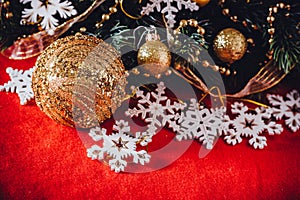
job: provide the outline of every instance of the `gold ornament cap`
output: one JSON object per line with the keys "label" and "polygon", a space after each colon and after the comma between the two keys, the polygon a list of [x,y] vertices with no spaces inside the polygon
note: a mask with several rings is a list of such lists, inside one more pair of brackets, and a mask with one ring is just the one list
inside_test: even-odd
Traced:
{"label": "gold ornament cap", "polygon": [[102,40],[95,37],[78,34],[74,36],[69,36],[59,39],[46,48],[38,58],[36,64],[36,69],[33,74],[32,83],[36,103],[44,113],[54,120],[64,125],[74,127],[75,125],[80,128],[89,128],[97,125],[110,117],[114,111],[121,103],[125,92],[119,92],[114,96],[114,90],[117,86],[120,91],[125,88],[126,81],[122,78],[125,73],[124,67],[117,51],[111,46]]}
{"label": "gold ornament cap", "polygon": [[247,50],[247,41],[244,35],[239,31],[235,29],[231,28],[226,28],[217,34],[217,35],[213,42],[213,47],[214,51],[219,59],[224,62],[227,62],[231,64],[236,61],[241,59],[243,57]]}

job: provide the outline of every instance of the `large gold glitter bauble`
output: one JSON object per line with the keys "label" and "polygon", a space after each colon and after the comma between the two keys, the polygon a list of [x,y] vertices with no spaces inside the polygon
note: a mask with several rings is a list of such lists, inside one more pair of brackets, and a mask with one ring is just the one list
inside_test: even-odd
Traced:
{"label": "large gold glitter bauble", "polygon": [[209,0],[193,0],[193,2],[197,3],[197,5],[201,6],[199,7],[204,7],[206,5],[211,1]]}
{"label": "large gold glitter bauble", "polygon": [[90,36],[78,34],[74,36],[68,36],[58,40],[53,43],[47,48],[43,52],[38,58],[36,64],[36,69],[33,74],[32,82],[32,86],[35,96],[35,100],[40,109],[51,118],[59,123],[73,127],[74,126],[81,128],[89,128],[97,125],[110,117],[114,111],[120,104],[125,94],[123,86],[125,86],[124,76],[125,70],[119,55],[114,48],[100,39]]}
{"label": "large gold glitter bauble", "polygon": [[143,70],[151,75],[157,75],[162,73],[166,71],[169,67],[171,63],[171,55],[169,50],[167,46],[158,40],[150,40],[141,46],[138,52],[138,64],[141,65]]}
{"label": "large gold glitter bauble", "polygon": [[213,45],[214,50],[219,59],[223,61],[224,62],[232,63],[236,61],[241,59],[244,55],[247,49],[247,42],[245,37],[242,33],[235,29],[231,28],[227,28],[218,33],[218,34],[214,40]]}

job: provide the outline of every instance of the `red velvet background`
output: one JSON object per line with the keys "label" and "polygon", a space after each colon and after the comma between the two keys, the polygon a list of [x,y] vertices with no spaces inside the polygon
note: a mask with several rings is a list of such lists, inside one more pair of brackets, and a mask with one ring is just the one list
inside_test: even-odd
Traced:
{"label": "red velvet background", "polygon": [[[19,99],[16,94],[0,92],[0,193],[1,199],[155,199],[300,199],[300,173],[299,169],[300,163],[300,131],[292,133],[284,126],[285,131],[279,136],[267,136],[269,146],[262,150],[255,150],[248,145],[247,139],[233,148],[220,139],[213,150],[204,159],[199,159],[198,154],[201,145],[194,141],[188,150],[182,157],[166,168],[149,173],[139,174],[115,173],[110,171],[109,167],[97,161],[90,160],[86,155],[86,151],[75,129],[62,126],[49,119],[34,103],[24,106],[20,106]],[[0,84],[7,82],[10,78],[4,71],[9,66],[20,69],[27,69],[34,65],[35,58],[22,61],[12,61],[0,56]],[[273,91],[284,93],[292,89],[284,85],[278,85]],[[162,135],[169,135],[168,131],[162,131]],[[297,84],[291,86],[300,88]]]}

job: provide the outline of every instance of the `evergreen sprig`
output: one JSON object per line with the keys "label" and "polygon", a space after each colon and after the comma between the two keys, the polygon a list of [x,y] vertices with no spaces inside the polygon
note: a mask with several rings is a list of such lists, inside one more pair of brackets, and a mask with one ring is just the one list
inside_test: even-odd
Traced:
{"label": "evergreen sprig", "polygon": [[270,50],[274,51],[273,58],[281,70],[282,69],[286,74],[294,67],[299,67],[300,61],[300,4],[295,4],[291,6],[291,11],[282,10],[275,15],[276,20],[274,23],[275,31],[273,40],[270,46]]}

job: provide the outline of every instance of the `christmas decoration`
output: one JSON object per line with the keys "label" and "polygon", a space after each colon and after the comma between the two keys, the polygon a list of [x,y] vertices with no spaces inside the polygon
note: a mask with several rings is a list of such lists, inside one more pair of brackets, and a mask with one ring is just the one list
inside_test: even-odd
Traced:
{"label": "christmas decoration", "polygon": [[[176,122],[180,116],[179,111],[185,108],[186,104],[176,102],[172,103],[165,95],[165,90],[166,88],[163,82],[159,82],[161,83],[157,84],[156,92],[151,92],[145,93],[138,88],[136,90],[136,95],[138,99],[138,104],[132,109],[128,109],[125,114],[131,117],[137,117],[139,116],[148,123],[148,130],[143,134],[139,136],[143,138],[143,140],[140,144],[144,146],[150,142],[151,142],[152,138],[156,133],[157,129],[162,126],[169,125],[167,126],[175,131],[179,131],[179,126]],[[155,99],[154,101],[151,99]]]}
{"label": "christmas decoration", "polygon": [[231,28],[226,28],[217,34],[216,39],[215,37],[213,47],[215,52],[219,59],[223,61],[223,62],[227,62],[231,64],[236,61],[241,59],[244,55],[247,49],[247,43],[246,39],[242,33],[235,29]]}
{"label": "christmas decoration", "polygon": [[[143,7],[143,9],[141,13],[143,15],[148,15],[152,12],[154,12],[155,7],[157,11],[163,13],[161,14],[166,14],[165,17],[167,19],[167,23],[170,28],[173,28],[175,23],[176,23],[175,17],[176,17],[174,13],[175,13],[179,12],[182,8],[183,6],[191,11],[196,11],[200,8],[195,4],[197,3],[192,2],[189,0],[150,0],[151,4],[148,3],[146,7]],[[161,7],[162,2],[168,4],[162,10]],[[173,2],[177,4],[177,7],[174,7],[172,4]]]}
{"label": "christmas decoration", "polygon": [[[121,102],[123,98],[124,92],[119,93],[113,97],[113,91],[117,84],[119,89],[122,90],[122,85],[119,81],[124,73],[124,67],[115,49],[101,40],[94,37],[78,34],[74,36],[70,36],[57,40],[46,49],[39,57],[36,63],[37,68],[33,74],[33,90],[35,94],[35,99],[38,106],[50,117],[56,121],[69,126],[74,126],[74,123],[80,127],[86,128],[94,126],[108,118]],[[90,109],[95,107],[95,111]]]}
{"label": "christmas decoration", "polygon": [[192,139],[196,138],[205,145],[207,149],[212,149],[215,139],[219,136],[224,132],[226,133],[230,131],[229,127],[230,121],[229,117],[226,114],[226,108],[222,107],[215,109],[210,110],[201,106],[197,103],[196,99],[191,99],[190,105],[185,113],[185,115],[181,118],[182,122],[180,124],[181,127],[177,134],[176,138],[180,141],[183,139]]}
{"label": "christmas decoration", "polygon": [[32,83],[32,74],[34,70],[34,67],[24,71],[22,70],[13,69],[10,67],[6,69],[6,71],[9,75],[11,79],[12,80],[3,85],[0,85],[0,91],[12,92],[16,92],[18,95],[20,99],[20,104],[23,105],[25,104],[34,97],[34,94],[31,87]]}
{"label": "christmas decoration", "polygon": [[87,8],[84,12],[77,16],[50,30],[44,30],[30,35],[26,37],[22,36],[22,38],[18,38],[12,45],[0,53],[9,58],[18,60],[25,59],[35,56],[39,55],[40,53],[60,36],[71,28],[74,24],[79,22],[83,20],[90,14],[99,6],[103,3],[104,0],[100,1],[94,1],[92,5]]}
{"label": "christmas decoration", "polygon": [[267,144],[266,142],[267,140],[265,136],[259,136],[265,130],[269,135],[280,134],[283,130],[281,125],[269,120],[271,117],[272,112],[272,108],[265,108],[263,107],[255,109],[255,114],[247,113],[248,109],[249,108],[242,103],[235,102],[232,106],[232,110],[231,110],[233,114],[238,114],[238,116],[234,119],[232,123],[234,127],[235,131],[230,133],[229,135],[225,137],[226,143],[234,145],[241,142],[242,140],[241,136],[250,137],[249,144],[253,146],[256,150],[258,148],[263,149]]}
{"label": "christmas decoration", "polygon": [[222,107],[210,110],[198,105],[195,99],[191,99],[191,103],[189,109],[181,119],[182,122],[180,124],[181,128],[176,137],[178,140],[187,139],[197,139],[205,145],[207,149],[212,149],[215,139],[223,134],[227,143],[234,145],[241,142],[242,140],[241,136],[252,137],[248,142],[255,148],[263,149],[266,145],[266,136],[259,136],[265,129],[269,135],[280,134],[283,130],[282,126],[272,121],[268,122],[268,120],[271,116],[272,112],[272,108],[255,108],[255,114],[247,112],[249,108],[242,103],[235,102],[232,106],[231,114],[240,114],[234,119],[232,121],[226,113],[226,108]]}
{"label": "christmas decoration", "polygon": [[284,117],[286,118],[285,123],[293,132],[295,132],[300,129],[300,95],[298,91],[294,90],[292,91],[286,95],[285,100],[282,96],[278,95],[268,95],[267,97],[270,103],[273,107],[273,112],[272,114],[277,118],[275,119],[280,120]]}
{"label": "christmas decoration", "polygon": [[47,30],[52,29],[59,25],[58,21],[59,22],[54,16],[58,13],[61,18],[67,19],[67,18],[77,14],[77,12],[74,8],[71,2],[67,1],[55,0],[49,0],[45,2],[38,0],[28,1],[30,0],[20,0],[21,3],[26,4],[30,2],[31,9],[30,7],[29,9],[25,8],[22,12],[22,18],[21,23],[24,24],[32,22],[33,23],[37,23],[41,20],[40,24],[42,28]]}
{"label": "christmas decoration", "polygon": [[[234,145],[242,142],[243,138],[249,137],[249,144],[256,149],[264,149],[267,145],[267,135],[281,134],[283,129],[281,121],[294,133],[300,130],[300,97],[298,90],[293,90],[285,96],[274,94],[266,95],[270,105],[263,105],[256,99],[264,99],[264,91],[280,82],[290,72],[299,66],[300,48],[299,30],[300,8],[299,2],[263,1],[258,0],[248,1],[221,0],[217,1],[203,0],[148,0],[144,2],[129,3],[121,0],[113,1],[96,0],[92,1],[74,0],[1,0],[0,5],[0,37],[2,54],[11,59],[23,59],[38,55],[42,52],[37,61],[35,70],[31,69],[24,71],[7,68],[7,72],[11,78],[9,82],[0,87],[0,91],[9,91],[18,93],[22,105],[35,96],[36,104],[50,117],[61,124],[83,128],[91,128],[88,134],[89,145],[87,156],[94,160],[107,162],[111,169],[116,172],[125,171],[130,162],[143,165],[151,160],[148,152],[140,149],[150,146],[160,132],[159,128],[168,128],[173,131],[176,144],[183,140],[196,140],[211,151],[220,136],[229,144]],[[167,89],[165,83],[141,85],[140,82],[161,79],[170,84],[173,76],[178,75],[193,86],[196,97],[192,99],[185,89],[180,96]],[[121,113],[145,125],[144,130],[132,131],[137,129],[122,119],[116,120],[112,131],[107,126],[115,116],[111,116],[125,99],[130,98],[128,107]],[[126,94],[125,89],[130,76],[138,87],[133,88],[133,94]],[[139,32],[139,27],[147,27],[144,33]],[[221,103],[216,107],[212,107],[218,99]],[[166,28],[157,34],[157,27]],[[243,101],[254,104],[248,107]],[[142,66],[137,70],[136,63]],[[74,35],[79,30],[82,34]],[[247,96],[251,99],[240,99]],[[64,38],[57,40],[63,34]],[[138,80],[139,75],[143,80]]]}
{"label": "christmas decoration", "polygon": [[[167,125],[177,134],[176,138],[180,141],[184,139],[198,139],[208,149],[213,149],[214,141],[220,136],[225,136],[224,138],[228,144],[236,145],[242,141],[242,136],[251,138],[248,142],[256,149],[262,149],[267,145],[265,136],[259,135],[264,132],[268,133],[269,135],[280,134],[283,130],[282,126],[276,123],[270,119],[273,113],[276,113],[276,108],[266,107],[257,107],[254,112],[249,112],[249,108],[242,103],[235,102],[232,106],[231,113],[238,116],[232,119],[226,114],[226,107],[221,107],[213,109],[207,109],[197,103],[196,99],[192,99],[187,111],[179,113],[178,111],[183,111],[186,106],[185,104],[174,104],[174,108],[170,103],[170,99],[161,95],[164,94],[165,87],[163,82],[159,83],[157,86],[157,94],[148,92],[146,96],[142,91],[138,90],[136,93],[137,97],[143,97],[138,101],[144,104],[137,104],[137,108],[130,109],[124,113],[132,117],[141,115],[141,118],[148,122],[148,131],[137,135],[142,140],[141,145],[145,145],[152,141],[151,138],[154,136],[158,126],[163,126]],[[299,101],[299,94],[294,91],[287,95],[290,100],[293,99],[294,101],[288,103],[289,106],[295,107],[294,103]],[[274,105],[281,105],[285,107],[283,100]],[[161,104],[166,101],[166,108]],[[158,119],[158,117],[162,118],[162,123]],[[152,101],[151,95],[156,100]],[[145,103],[148,107],[143,107]],[[293,120],[297,120],[295,115]],[[165,113],[167,111],[172,114]],[[150,113],[150,117],[146,116]],[[159,93],[160,91],[164,93]]]}
{"label": "christmas decoration", "polygon": [[[270,36],[269,42],[270,46],[269,54],[271,55],[278,64],[280,69],[284,70],[286,74],[287,72],[294,68],[294,63],[299,63],[300,47],[298,46],[299,38],[299,20],[300,14],[298,13],[294,15],[290,12],[291,8],[292,8],[290,4],[286,4],[281,2],[269,8],[269,14],[266,19],[268,23],[268,27],[267,32]],[[285,27],[287,23],[291,26],[296,26],[295,29],[286,30]],[[277,21],[281,21],[282,21],[281,27],[276,26]],[[274,38],[282,38],[282,41],[284,41],[284,45],[279,43],[283,43]],[[284,18],[275,15],[277,13],[282,13]],[[283,9],[285,12],[278,12]],[[294,10],[298,8],[293,7]],[[277,17],[276,23],[275,21]]]}
{"label": "christmas decoration", "polygon": [[210,1],[211,0],[192,0],[197,3],[198,6],[203,7],[207,5]]}
{"label": "christmas decoration", "polygon": [[167,46],[161,42],[157,40],[152,40],[148,41],[140,47],[137,58],[139,66],[140,65],[142,65],[142,69],[147,73],[151,75],[158,75],[166,71],[169,67],[171,63],[171,55]]}
{"label": "christmas decoration", "polygon": [[103,128],[97,127],[90,130],[89,134],[95,142],[103,141],[102,147],[95,145],[91,146],[87,151],[87,156],[93,160],[97,159],[98,160],[109,160],[108,163],[112,170],[116,172],[124,171],[127,164],[126,158],[133,155],[133,163],[144,165],[144,164],[149,162],[151,156],[144,150],[137,151],[136,149],[139,139],[135,138],[130,132],[130,128],[127,121],[120,120],[115,122],[117,123],[113,126],[114,133],[110,135],[107,134],[107,130]]}

